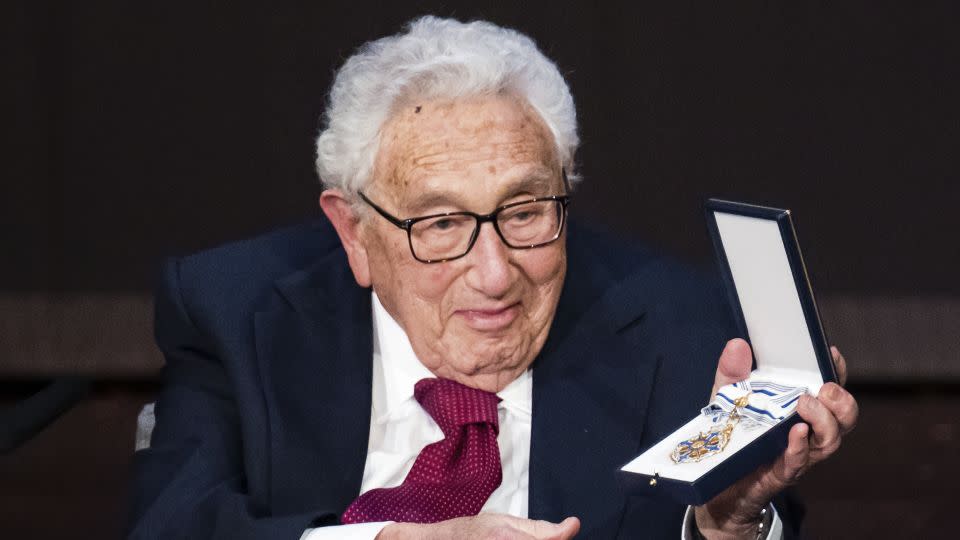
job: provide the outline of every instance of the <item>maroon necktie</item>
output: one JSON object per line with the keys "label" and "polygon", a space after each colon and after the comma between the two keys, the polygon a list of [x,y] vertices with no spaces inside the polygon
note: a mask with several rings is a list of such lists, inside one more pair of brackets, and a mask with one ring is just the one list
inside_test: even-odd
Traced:
{"label": "maroon necktie", "polygon": [[497,443],[498,425],[497,405],[500,400],[495,394],[472,388],[450,380],[429,378],[419,381],[415,386],[414,396],[440,427],[446,438],[423,448],[402,484],[396,487],[373,489],[360,496],[347,509],[340,520],[345,524],[382,521],[429,523],[478,514],[490,495],[500,484],[502,479],[501,462]]}

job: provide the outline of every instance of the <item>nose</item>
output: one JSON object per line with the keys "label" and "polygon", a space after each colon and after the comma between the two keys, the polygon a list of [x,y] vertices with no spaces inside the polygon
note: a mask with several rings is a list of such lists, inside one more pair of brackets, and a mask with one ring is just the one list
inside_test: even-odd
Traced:
{"label": "nose", "polygon": [[467,285],[490,298],[498,298],[503,296],[509,291],[512,280],[511,276],[512,272],[509,257],[510,249],[504,244],[491,223],[483,223],[478,234],[475,244],[467,256],[469,267],[465,277]]}

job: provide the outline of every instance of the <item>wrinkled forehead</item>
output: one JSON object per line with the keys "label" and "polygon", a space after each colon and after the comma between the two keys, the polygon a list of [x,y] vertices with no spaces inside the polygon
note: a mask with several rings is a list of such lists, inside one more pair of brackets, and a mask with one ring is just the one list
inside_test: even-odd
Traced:
{"label": "wrinkled forehead", "polygon": [[507,189],[515,183],[536,181],[558,183],[560,178],[560,164],[553,135],[536,110],[524,100],[510,95],[495,95],[452,100],[404,100],[381,130],[379,151],[376,158],[373,178],[374,190],[392,197],[398,204],[434,191],[496,192]]}

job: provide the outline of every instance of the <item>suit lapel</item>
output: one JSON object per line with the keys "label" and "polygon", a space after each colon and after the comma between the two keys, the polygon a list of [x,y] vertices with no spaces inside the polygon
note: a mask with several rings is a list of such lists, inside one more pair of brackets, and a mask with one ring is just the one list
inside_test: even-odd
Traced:
{"label": "suit lapel", "polygon": [[[613,530],[623,509],[615,476],[615,470],[638,452],[651,388],[659,359],[644,345],[644,301],[639,284],[628,281],[611,288],[612,278],[590,261],[572,259],[550,335],[534,366],[533,411],[529,480],[529,517],[556,520],[575,514],[582,519],[585,536],[600,529]],[[338,247],[311,267],[277,282],[269,308],[255,315],[257,351],[269,418],[271,508],[276,513],[324,511],[339,515],[360,491],[369,434],[373,356],[370,291],[356,285],[342,250]]]}
{"label": "suit lapel", "polygon": [[615,530],[623,509],[615,474],[616,469],[635,455],[639,448],[648,401],[658,361],[651,349],[642,345],[645,308],[638,284],[629,281],[610,288],[609,276],[597,275],[594,264],[577,266],[572,260],[551,335],[534,366],[533,415],[530,465],[529,514],[531,518],[558,521],[573,514],[582,520],[582,536],[589,537],[593,532]]}
{"label": "suit lapel", "polygon": [[274,511],[279,513],[318,510],[339,514],[356,496],[360,489],[369,434],[372,370],[372,341],[370,291],[356,285],[342,249],[336,249],[313,266],[276,283],[276,294],[269,309],[256,315],[257,352],[264,383],[269,419],[271,502]]}

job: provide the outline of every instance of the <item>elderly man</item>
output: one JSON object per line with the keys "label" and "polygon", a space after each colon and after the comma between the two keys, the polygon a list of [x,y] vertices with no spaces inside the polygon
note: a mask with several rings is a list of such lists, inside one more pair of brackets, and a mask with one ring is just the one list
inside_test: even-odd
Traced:
{"label": "elderly man", "polygon": [[338,72],[318,145],[318,170],[326,188],[319,199],[326,220],[168,262],[157,297],[157,339],[168,360],[151,448],[138,452],[131,538],[325,539],[330,538],[748,538],[793,536],[800,525],[795,507],[779,493],[812,465],[834,452],[857,418],[856,403],[839,385],[826,384],[817,399],[805,395],[798,409],[806,422],[794,426],[785,452],[702,507],[690,509],[660,498],[623,494],[615,478],[615,469],[683,423],[718,386],[747,377],[752,361],[748,345],[735,336],[717,292],[684,268],[566,222],[577,142],[574,104],[561,74],[528,38],[485,22],[464,23],[427,17],[413,22],[405,33],[365,45]]}

